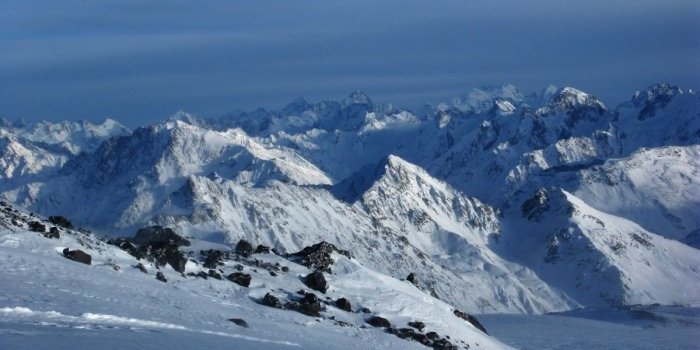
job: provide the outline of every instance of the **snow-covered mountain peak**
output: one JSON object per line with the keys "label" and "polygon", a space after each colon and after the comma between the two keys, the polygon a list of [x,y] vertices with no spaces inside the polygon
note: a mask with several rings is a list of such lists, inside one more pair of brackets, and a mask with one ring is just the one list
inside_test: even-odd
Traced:
{"label": "snow-covered mountain peak", "polygon": [[342,102],[342,107],[347,108],[354,105],[362,105],[367,106],[368,110],[372,110],[374,105],[372,101],[367,94],[359,90],[356,90],[349,94]]}
{"label": "snow-covered mountain peak", "polygon": [[606,106],[596,97],[575,88],[569,87],[564,87],[552,96],[551,100],[544,106],[539,109],[537,113],[545,114],[551,111],[560,112],[568,112],[580,107],[585,107],[603,111],[607,110]]}
{"label": "snow-covered mountain peak", "polygon": [[642,106],[649,103],[653,103],[657,101],[661,101],[670,99],[674,96],[683,94],[684,92],[680,87],[671,85],[667,83],[657,83],[643,90],[635,92],[632,98],[632,103],[636,106]]}
{"label": "snow-covered mountain peak", "polygon": [[477,89],[473,89],[463,96],[452,99],[453,106],[459,111],[467,113],[481,113],[491,109],[496,101],[508,101],[510,104],[517,105],[521,103],[525,100],[525,96],[512,84],[506,84],[499,87],[486,87]]}

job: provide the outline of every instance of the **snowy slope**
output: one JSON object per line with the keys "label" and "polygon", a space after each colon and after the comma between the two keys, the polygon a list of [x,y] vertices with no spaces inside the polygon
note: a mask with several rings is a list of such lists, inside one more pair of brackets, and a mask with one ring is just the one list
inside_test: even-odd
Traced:
{"label": "snowy slope", "polygon": [[[60,228],[60,239],[50,239],[28,229],[25,224],[32,219],[50,225],[47,221],[4,207],[0,219],[0,280],[4,288],[0,300],[0,326],[9,332],[0,332],[0,344],[7,349],[22,348],[29,344],[40,347],[70,344],[69,339],[85,344],[97,343],[100,347],[139,348],[144,344],[165,348],[175,346],[187,348],[232,346],[256,349],[300,348],[310,349],[343,349],[360,347],[370,349],[426,349],[415,341],[404,340],[365,323],[371,315],[379,315],[389,320],[394,327],[404,327],[408,321],[424,321],[426,330],[449,336],[451,343],[472,349],[503,349],[507,347],[453,314],[453,307],[422,292],[409,283],[397,280],[362,266],[357,260],[334,254],[333,274],[326,274],[330,287],[321,299],[345,297],[351,301],[355,312],[346,312],[330,304],[324,307],[320,317],[311,317],[293,311],[277,309],[257,304],[264,294],[271,293],[283,299],[293,298],[298,289],[310,290],[300,280],[311,271],[275,254],[253,254],[256,265],[242,268],[253,277],[250,286],[246,288],[225,280],[203,279],[178,273],[167,266],[157,269],[152,263],[142,260],[148,272],[143,273],[134,267],[138,261],[124,251],[100,241],[90,234]],[[65,259],[61,253],[64,247],[83,250],[92,256],[91,266]],[[287,266],[289,270],[273,276],[260,266],[266,263]],[[199,264],[189,260],[185,272],[197,272],[203,269]],[[225,275],[235,270],[233,262],[226,262],[219,268]],[[241,328],[226,319],[241,318],[249,325]],[[164,284],[153,276],[158,270],[168,279]],[[22,339],[19,335],[28,332],[45,336]],[[195,241],[192,248],[213,245]],[[371,314],[360,312],[360,308],[370,308]]]}

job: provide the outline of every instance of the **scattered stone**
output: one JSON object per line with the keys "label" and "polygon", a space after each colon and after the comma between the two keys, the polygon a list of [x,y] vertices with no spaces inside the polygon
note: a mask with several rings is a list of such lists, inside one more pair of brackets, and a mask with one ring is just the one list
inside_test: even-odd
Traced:
{"label": "scattered stone", "polygon": [[362,313],[371,313],[371,310],[369,308],[363,307],[361,310]]}
{"label": "scattered stone", "polygon": [[274,272],[275,271],[269,270],[268,271],[270,275],[270,276],[275,277],[278,275]]}
{"label": "scattered stone", "polygon": [[352,308],[351,304],[349,300],[345,298],[340,298],[336,300],[335,304],[338,308],[347,312],[352,312]]}
{"label": "scattered stone", "polygon": [[156,275],[156,279],[163,282],[167,282],[167,280],[164,275],[161,271],[158,271]]}
{"label": "scattered stone", "polygon": [[430,340],[429,339],[426,335],[418,333],[414,333],[412,337],[413,340],[418,342],[426,346],[430,344]]}
{"label": "scattered stone", "polygon": [[237,325],[241,327],[248,328],[248,325],[246,321],[242,319],[238,318],[230,318],[232,319],[228,319],[228,321],[232,322]]}
{"label": "scattered stone", "polygon": [[236,253],[242,256],[247,257],[253,252],[253,247],[248,241],[241,239],[237,244],[235,250]]}
{"label": "scattered stone", "polygon": [[302,302],[290,301],[284,304],[286,309],[296,311],[305,315],[313,317],[320,317],[321,306],[320,302],[317,301],[313,303],[308,303],[303,300]]}
{"label": "scattered stone", "polygon": [[304,280],[304,284],[310,288],[324,293],[328,290],[328,284],[322,272],[320,271],[316,271],[311,273],[306,276]]}
{"label": "scattered stone", "polygon": [[306,293],[303,298],[302,301],[305,303],[317,303],[319,302],[319,298],[313,293]]}
{"label": "scattered stone", "polygon": [[282,266],[281,268],[282,272],[289,272],[289,267],[287,266]]}
{"label": "scattered stone", "polygon": [[51,227],[48,233],[43,233],[44,237],[52,239],[59,239],[60,237],[60,233],[58,228],[56,227]]}
{"label": "scattered stone", "polygon": [[244,266],[240,264],[236,264],[234,267],[236,270],[240,272],[241,271],[243,271],[244,267]]}
{"label": "scattered stone", "polygon": [[28,224],[29,227],[31,231],[35,232],[44,233],[46,230],[46,226],[37,221],[30,221]]}
{"label": "scattered stone", "polygon": [[223,265],[222,260],[225,256],[224,252],[220,250],[211,249],[209,250],[199,252],[204,258],[203,267],[211,269],[218,268],[218,266]]}
{"label": "scattered stone", "polygon": [[309,247],[305,247],[302,251],[289,255],[293,260],[309,268],[317,269],[321,271],[330,272],[330,267],[333,263],[331,255],[334,251],[349,258],[352,257],[348,251],[339,249],[333,244],[324,241]]}
{"label": "scattered stone", "polygon": [[221,274],[216,271],[212,269],[211,268],[208,272],[208,276],[215,279],[220,280],[222,280],[222,278]]}
{"label": "scattered stone", "polygon": [[146,273],[147,273],[147,269],[146,268],[143,264],[139,262],[136,266],[141,272]]}
{"label": "scattered stone", "polygon": [[208,274],[203,271],[199,271],[195,276],[206,280],[207,278],[208,280]]}
{"label": "scattered stone", "polygon": [[63,251],[63,256],[71,260],[89,265],[91,265],[91,256],[88,254],[80,250],[69,250],[69,248],[65,248]]}
{"label": "scattered stone", "polygon": [[53,224],[68,229],[72,229],[74,228],[71,222],[66,218],[62,216],[49,216],[48,221]]}
{"label": "scattered stone", "polygon": [[281,309],[282,305],[279,299],[269,293],[267,293],[263,298],[261,301],[261,304],[270,307]]}
{"label": "scattered stone", "polygon": [[382,327],[387,328],[391,327],[391,326],[390,322],[386,319],[378,316],[373,316],[367,320],[365,321],[369,324],[375,327]]}
{"label": "scattered stone", "polygon": [[454,314],[458,317],[468,322],[481,331],[486,334],[489,334],[486,330],[484,326],[477,320],[475,316],[466,313],[459,310],[454,310]]}
{"label": "scattered stone", "polygon": [[234,272],[227,276],[227,279],[241,286],[245,287],[249,287],[251,280],[251,275],[239,272]]}
{"label": "scattered stone", "polygon": [[425,323],[417,321],[410,321],[412,322],[408,322],[408,326],[412,327],[420,331],[422,333],[425,328]]}
{"label": "scattered stone", "polygon": [[415,285],[416,283],[416,281],[414,273],[410,273],[406,278],[406,282],[407,281]]}
{"label": "scattered stone", "polygon": [[270,247],[260,244],[255,248],[255,249],[253,253],[258,254],[266,254],[270,253]]}
{"label": "scattered stone", "polygon": [[429,332],[425,334],[430,340],[434,340],[439,338],[439,336],[436,332],[432,331]]}
{"label": "scattered stone", "polygon": [[176,247],[185,246],[190,246],[190,241],[178,235],[170,228],[159,226],[151,226],[139,229],[136,234],[131,240],[134,243],[140,245],[163,246],[175,245]]}

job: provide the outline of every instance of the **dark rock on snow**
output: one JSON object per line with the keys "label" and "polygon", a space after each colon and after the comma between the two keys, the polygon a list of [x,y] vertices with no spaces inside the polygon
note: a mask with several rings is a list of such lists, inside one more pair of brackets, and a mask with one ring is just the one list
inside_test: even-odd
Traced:
{"label": "dark rock on snow", "polygon": [[228,319],[228,321],[232,322],[237,325],[241,327],[248,328],[248,325],[246,321],[242,319],[238,318],[230,318],[232,319]]}
{"label": "dark rock on snow", "polygon": [[91,265],[91,256],[88,254],[80,250],[72,250],[72,252],[69,248],[65,248],[63,251],[63,256],[71,260],[89,265]]}
{"label": "dark rock on snow", "polygon": [[167,282],[167,280],[164,275],[161,271],[158,271],[156,275],[156,279],[163,282]]}
{"label": "dark rock on snow", "polygon": [[417,321],[410,321],[412,322],[408,322],[408,326],[412,327],[420,331],[422,333],[426,325],[425,324],[425,323]]}
{"label": "dark rock on snow", "polygon": [[352,257],[348,251],[339,249],[334,245],[325,241],[309,247],[305,247],[302,251],[290,255],[291,260],[307,267],[316,269],[321,271],[330,272],[330,267],[333,263],[331,255],[334,251],[349,258]]}
{"label": "dark rock on snow", "polygon": [[270,253],[270,247],[261,244],[257,246],[254,251],[255,254],[265,254]]}
{"label": "dark rock on snow", "polygon": [[386,319],[378,316],[374,316],[365,321],[369,324],[375,327],[382,327],[386,328],[391,327],[391,326],[390,322]]}
{"label": "dark rock on snow", "polygon": [[454,310],[454,314],[458,317],[468,322],[481,331],[486,334],[489,334],[486,330],[484,326],[472,315],[466,313],[459,310]]}
{"label": "dark rock on snow", "polygon": [[59,239],[60,237],[60,233],[58,228],[56,227],[51,227],[49,230],[49,232],[43,234],[44,236],[44,237],[52,239]]}
{"label": "dark rock on snow", "polygon": [[250,243],[245,240],[241,239],[236,246],[235,251],[236,253],[245,257],[248,257],[253,251],[253,247]]}
{"label": "dark rock on snow", "polygon": [[234,272],[227,276],[227,279],[235,283],[244,287],[248,287],[250,285],[251,279],[251,275],[239,272]]}
{"label": "dark rock on snow", "polygon": [[218,280],[222,280],[222,276],[219,273],[212,269],[211,268],[208,272],[208,276],[214,278]]}
{"label": "dark rock on snow", "polygon": [[146,268],[143,264],[139,262],[136,266],[141,272],[146,273],[147,273],[147,269]]}
{"label": "dark rock on snow", "polygon": [[136,234],[131,240],[134,243],[139,245],[164,246],[174,245],[178,247],[181,246],[189,246],[190,242],[186,239],[178,235],[170,228],[159,226],[151,226],[139,229]]}
{"label": "dark rock on snow", "polygon": [[53,224],[68,229],[73,229],[73,226],[71,222],[66,218],[62,216],[49,216],[48,221]]}
{"label": "dark rock on snow", "polygon": [[322,272],[320,271],[316,271],[309,274],[305,277],[304,281],[305,285],[312,289],[325,293],[328,288],[328,284]]}
{"label": "dark rock on snow", "polygon": [[340,309],[348,312],[352,312],[352,308],[351,304],[349,300],[345,298],[340,298],[336,300],[335,305]]}
{"label": "dark rock on snow", "polygon": [[29,227],[31,231],[36,232],[43,233],[47,230],[46,229],[45,225],[41,224],[40,222],[34,221],[30,221],[28,224]]}
{"label": "dark rock on snow", "polygon": [[270,307],[282,309],[282,305],[279,299],[269,293],[267,293],[263,298],[261,301],[261,304]]}

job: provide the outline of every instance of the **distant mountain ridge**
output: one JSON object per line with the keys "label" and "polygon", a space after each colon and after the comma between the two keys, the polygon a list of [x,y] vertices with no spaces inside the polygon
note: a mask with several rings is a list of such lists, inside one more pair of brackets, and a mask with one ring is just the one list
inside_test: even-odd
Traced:
{"label": "distant mountain ridge", "polygon": [[544,312],[607,304],[660,303],[699,304],[697,295],[658,288],[644,281],[680,285],[682,290],[700,286],[698,239],[700,203],[700,95],[668,84],[657,84],[633,94],[630,100],[612,109],[593,95],[568,86],[561,89],[550,86],[534,94],[523,94],[513,85],[473,90],[447,104],[426,107],[420,114],[376,102],[357,90],[342,101],[309,102],[299,98],[278,111],[235,112],[217,119],[203,119],[181,111],[166,121],[131,131],[110,119],[101,124],[63,122],[28,125],[0,124],[0,197],[44,215],[61,214],[84,226],[109,235],[130,232],[143,225],[164,224],[194,237],[232,244],[243,238],[268,244],[281,251],[294,251],[324,239],[361,254],[357,259],[377,270],[401,278],[415,272],[425,289],[454,305],[480,312]]}

